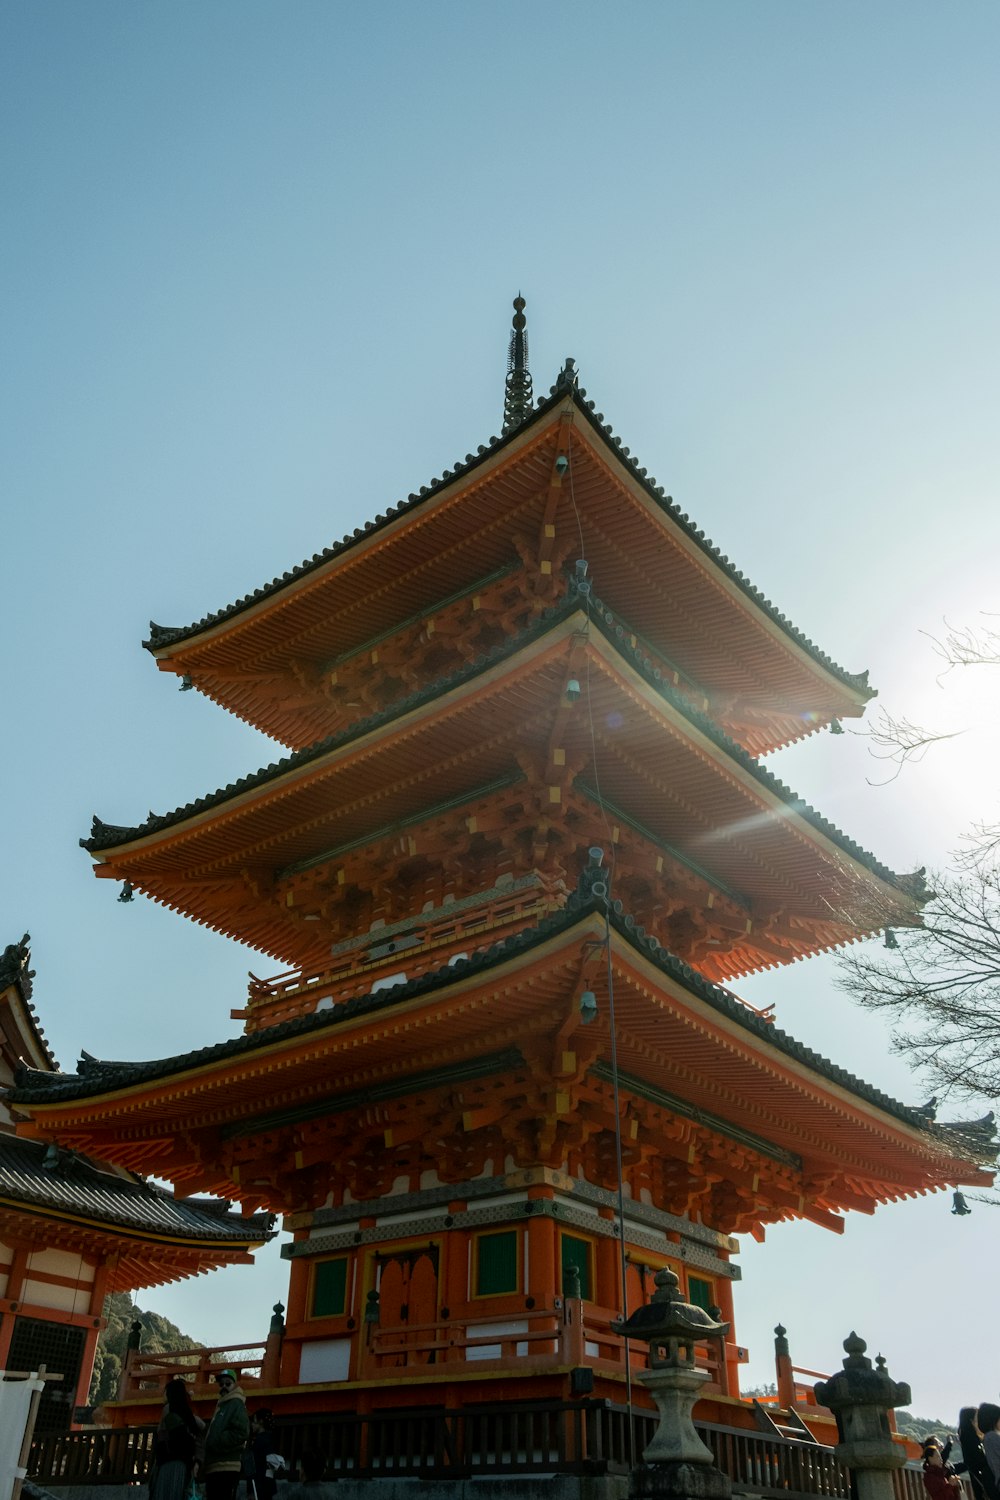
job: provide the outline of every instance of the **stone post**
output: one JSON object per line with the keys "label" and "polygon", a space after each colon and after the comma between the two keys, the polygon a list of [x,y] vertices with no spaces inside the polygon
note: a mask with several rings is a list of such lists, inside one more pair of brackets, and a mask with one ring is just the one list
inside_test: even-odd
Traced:
{"label": "stone post", "polygon": [[894,1500],[892,1471],[905,1465],[906,1456],[902,1446],[894,1442],[889,1423],[889,1412],[896,1407],[909,1405],[912,1398],[908,1384],[894,1382],[888,1375],[884,1358],[879,1354],[873,1368],[871,1360],[865,1357],[866,1343],[853,1332],[842,1344],[846,1353],[842,1371],[814,1387],[817,1401],[835,1413],[840,1440],[834,1452],[851,1470],[859,1500]]}
{"label": "stone post", "polygon": [[681,1300],[677,1275],[665,1268],[654,1277],[657,1289],[650,1303],[637,1309],[628,1319],[611,1324],[614,1331],[628,1339],[649,1343],[650,1369],[637,1377],[651,1392],[659,1411],[659,1422],[652,1439],[630,1477],[630,1496],[635,1500],[729,1500],[731,1485],[729,1478],[715,1466],[712,1453],[697,1434],[691,1415],[702,1386],[709,1380],[708,1372],[694,1365],[695,1343],[727,1335],[730,1325],[716,1322],[706,1311]]}

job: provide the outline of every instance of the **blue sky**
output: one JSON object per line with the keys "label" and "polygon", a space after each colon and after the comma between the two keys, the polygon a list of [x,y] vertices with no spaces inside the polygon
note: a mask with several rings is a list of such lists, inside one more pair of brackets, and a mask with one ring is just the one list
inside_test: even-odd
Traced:
{"label": "blue sky", "polygon": [[[143,901],[122,908],[77,846],[94,813],[124,824],[172,808],[276,757],[274,747],[159,673],[140,645],[149,619],[185,624],[258,586],[439,474],[499,429],[511,297],[526,295],[535,390],[547,389],[568,353],[598,406],[651,473],[787,615],[850,670],[868,667],[885,703],[933,721],[978,727],[889,787],[874,787],[863,741],[824,736],[774,760],[773,768],[860,842],[898,869],[940,864],[970,818],[995,807],[994,687],[988,676],[938,687],[925,631],[994,610],[1000,528],[998,190],[1000,12],[991,4],[852,3],[414,4],[22,2],[0,8],[0,168],[6,214],[0,253],[6,349],[0,419],[3,526],[1,942],[32,932],[38,1010],[61,1063],[70,1068],[81,1047],[106,1057],[163,1056],[232,1034],[254,956]],[[785,1322],[799,1363],[829,1370],[852,1325],[881,1349],[929,1416],[997,1395],[993,1349],[967,1331],[954,1359],[929,1359],[925,1313],[991,1264],[997,1221],[985,1208],[960,1221],[936,1198],[851,1218],[843,1240],[807,1226],[784,1226],[745,1250],[737,1329],[765,1380],[773,1323]],[[881,1030],[834,993],[830,965],[820,960],[741,987],[758,1005],[776,998],[784,1027],[903,1099],[924,1097]],[[209,1342],[261,1336],[285,1275],[272,1254],[255,1268],[145,1299]]]}

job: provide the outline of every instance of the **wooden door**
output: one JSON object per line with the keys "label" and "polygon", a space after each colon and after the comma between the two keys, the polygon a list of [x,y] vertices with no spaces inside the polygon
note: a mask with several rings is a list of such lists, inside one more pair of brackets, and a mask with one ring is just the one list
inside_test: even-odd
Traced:
{"label": "wooden door", "polygon": [[438,1312],[438,1278],[439,1248],[435,1243],[415,1248],[375,1254],[376,1284],[379,1294],[379,1327],[386,1340],[399,1347],[397,1352],[383,1357],[380,1363],[394,1365],[435,1363],[435,1350],[418,1347],[430,1342],[434,1335],[430,1329],[420,1330],[423,1325],[435,1324]]}

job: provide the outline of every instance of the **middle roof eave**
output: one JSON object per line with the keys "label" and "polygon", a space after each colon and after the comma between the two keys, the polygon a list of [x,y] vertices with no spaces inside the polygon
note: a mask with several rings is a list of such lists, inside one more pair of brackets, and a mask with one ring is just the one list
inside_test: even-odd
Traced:
{"label": "middle roof eave", "polygon": [[[641,653],[615,634],[605,621],[611,614],[600,601],[574,591],[560,604],[544,613],[534,626],[479,660],[342,732],[179,809],[131,828],[105,824],[95,817],[92,838],[80,842],[101,863],[110,863],[121,878],[138,877],[156,851],[182,837],[189,851],[192,838],[205,838],[227,814],[250,816],[279,796],[283,799],[332,770],[353,754],[384,753],[404,731],[455,715],[477,693],[502,690],[508,681],[523,680],[551,658],[551,650],[589,631],[609,662],[620,661],[648,698],[713,755],[730,780],[735,778],[754,796],[834,849],[904,895],[904,903],[919,905],[922,890],[914,878],[897,876],[815,811],[724,734],[708,716],[692,707]],[[265,833],[276,864],[288,863],[287,840],[272,818]]]}

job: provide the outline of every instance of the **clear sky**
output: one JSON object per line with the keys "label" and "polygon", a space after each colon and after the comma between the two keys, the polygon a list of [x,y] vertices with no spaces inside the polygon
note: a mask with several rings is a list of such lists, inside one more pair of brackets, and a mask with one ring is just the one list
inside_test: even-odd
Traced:
{"label": "clear sky", "polygon": [[[0,434],[3,527],[1,943],[32,932],[37,1007],[58,1058],[164,1056],[235,1034],[247,969],[275,966],[142,900],[122,907],[77,846],[93,814],[126,825],[177,806],[277,757],[278,749],[158,672],[141,645],[149,620],[185,625],[251,590],[426,483],[499,429],[511,297],[525,293],[536,391],[547,390],[567,353],[616,432],[715,541],[796,624],[851,671],[869,666],[883,701],[902,712],[978,727],[886,788],[860,740],[819,736],[771,766],[849,834],[897,869],[940,864],[970,818],[995,809],[995,684],[986,676],[938,688],[925,630],[996,609],[1000,520],[998,203],[1000,10],[993,3],[633,3],[376,3],[12,0],[0,8],[0,144],[4,347]],[[770,1379],[771,1327],[784,1321],[798,1363],[829,1371],[853,1327],[913,1386],[916,1411],[953,1420],[958,1405],[998,1396],[995,1339],[974,1313],[1000,1228],[996,1209],[954,1219],[946,1196],[851,1216],[842,1239],[807,1225],[785,1225],[745,1248],[736,1314],[755,1380]],[[926,1097],[877,1025],[834,992],[831,965],[820,959],[740,988],[801,1039],[910,1103]],[[208,1343],[262,1338],[285,1272],[272,1251],[256,1266],[141,1298]]]}

